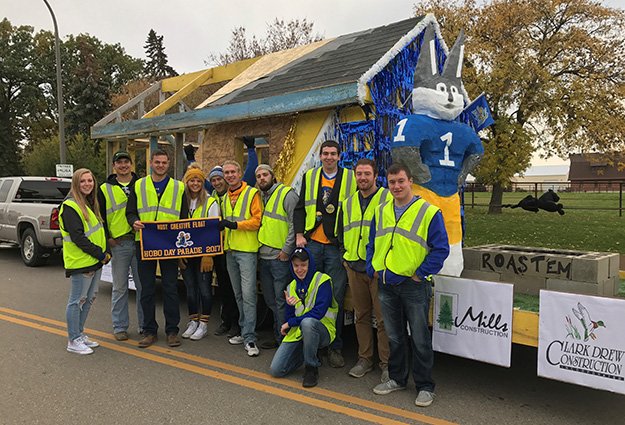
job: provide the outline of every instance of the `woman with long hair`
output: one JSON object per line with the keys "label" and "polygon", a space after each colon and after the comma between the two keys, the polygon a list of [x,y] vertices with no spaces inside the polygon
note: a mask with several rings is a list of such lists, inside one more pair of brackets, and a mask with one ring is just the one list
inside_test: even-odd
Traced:
{"label": "woman with long hair", "polygon": [[99,346],[97,342],[90,339],[84,332],[84,326],[90,309],[96,297],[102,266],[110,261],[111,256],[107,249],[107,240],[104,229],[97,199],[97,181],[90,169],[80,168],[73,173],[70,192],[61,205],[59,217],[60,228],[63,239],[63,257],[66,276],[71,279],[71,287],[66,312],[68,336],[67,352],[79,354],[93,354],[92,348]]}
{"label": "woman with long hair", "polygon": [[[179,264],[186,288],[189,319],[187,328],[181,337],[196,340],[202,339],[208,332],[208,322],[212,307],[212,280],[213,260],[212,256],[204,256],[180,259]],[[220,208],[214,197],[208,195],[204,187],[206,176],[197,164],[193,163],[188,168],[183,178],[184,186],[189,209],[188,218],[220,217]]]}

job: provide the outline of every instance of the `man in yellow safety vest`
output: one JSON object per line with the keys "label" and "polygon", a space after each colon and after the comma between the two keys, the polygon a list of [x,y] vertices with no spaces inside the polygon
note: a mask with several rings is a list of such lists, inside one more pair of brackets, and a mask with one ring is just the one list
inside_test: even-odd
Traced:
{"label": "man in yellow safety vest", "polygon": [[294,224],[297,247],[307,247],[316,261],[317,270],[327,274],[332,278],[333,286],[333,295],[339,307],[337,322],[337,335],[328,352],[329,362],[332,367],[343,367],[345,363],[341,352],[342,346],[341,332],[343,324],[343,303],[347,280],[346,272],[342,265],[336,232],[337,212],[340,204],[357,190],[353,171],[340,167],[338,163],[340,156],[340,146],[336,141],[327,140],[321,144],[320,152],[321,166],[311,169],[306,172],[302,181],[299,201],[294,212]]}
{"label": "man in yellow safety vest", "polygon": [[406,321],[410,329],[410,341],[412,345],[412,371],[417,391],[416,406],[427,407],[433,402],[435,384],[432,378],[433,356],[431,337],[428,327],[429,308],[432,291],[431,277],[440,271],[449,253],[449,245],[444,223],[440,210],[414,195],[411,190],[412,178],[409,168],[399,162],[389,167],[387,174],[388,183],[393,199],[377,208],[371,223],[367,248],[367,273],[378,281],[378,293],[390,348],[390,354],[388,364],[389,380],[378,385],[373,390],[375,394],[383,395],[406,388],[409,370],[406,354]]}
{"label": "man in yellow safety vest", "polygon": [[126,211],[126,217],[128,222],[136,232],[135,236],[139,275],[142,285],[141,303],[144,314],[144,332],[143,337],[139,342],[139,347],[144,348],[148,347],[157,341],[158,324],[155,318],[155,286],[157,263],[160,267],[161,279],[163,290],[163,307],[166,324],[165,329],[167,337],[167,343],[171,348],[181,345],[178,326],[180,321],[179,300],[177,289],[178,265],[177,259],[157,260],[141,260],[140,230],[144,228],[143,221],[171,221],[188,217],[188,204],[185,199],[183,183],[168,176],[167,172],[170,164],[169,155],[165,150],[156,150],[151,155],[150,162],[151,172],[149,176],[137,180],[130,194]]}

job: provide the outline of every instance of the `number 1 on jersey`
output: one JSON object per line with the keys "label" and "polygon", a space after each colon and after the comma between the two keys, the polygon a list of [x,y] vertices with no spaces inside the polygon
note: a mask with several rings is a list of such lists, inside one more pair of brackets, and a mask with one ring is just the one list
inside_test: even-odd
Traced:
{"label": "number 1 on jersey", "polygon": [[453,167],[455,166],[455,162],[449,159],[449,146],[450,146],[452,142],[453,134],[449,132],[440,137],[440,139],[446,143],[445,145],[444,152],[444,159],[439,160],[439,164],[443,166],[448,166]]}

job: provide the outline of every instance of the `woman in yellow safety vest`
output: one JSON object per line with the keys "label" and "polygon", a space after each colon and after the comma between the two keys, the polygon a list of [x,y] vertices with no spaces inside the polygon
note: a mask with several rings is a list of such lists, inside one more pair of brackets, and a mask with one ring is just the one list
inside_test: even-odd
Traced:
{"label": "woman in yellow safety vest", "polygon": [[60,228],[63,241],[63,257],[66,276],[71,278],[71,287],[66,312],[68,335],[67,352],[79,354],[91,354],[99,344],[84,334],[84,326],[90,309],[96,297],[102,266],[110,261],[111,256],[107,249],[107,240],[97,199],[97,182],[92,172],[84,167],[75,171],[72,178],[70,193],[61,205],[59,217]]}
{"label": "woman in yellow safety vest", "polygon": [[[213,259],[210,255],[201,257],[181,258],[179,264],[186,288],[189,319],[187,328],[181,337],[200,341],[208,332],[208,322],[212,307],[212,281]],[[220,217],[220,209],[219,204],[214,197],[208,195],[204,187],[206,176],[197,164],[193,163],[188,168],[183,178],[185,186],[186,199],[188,203],[188,218]]]}

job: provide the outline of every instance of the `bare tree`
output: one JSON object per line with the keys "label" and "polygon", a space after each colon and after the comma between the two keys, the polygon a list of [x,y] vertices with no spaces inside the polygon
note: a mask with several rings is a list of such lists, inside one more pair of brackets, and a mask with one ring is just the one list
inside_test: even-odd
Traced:
{"label": "bare tree", "polygon": [[309,22],[305,19],[294,19],[287,22],[276,18],[273,22],[267,24],[266,33],[265,38],[258,38],[253,34],[250,39],[247,37],[246,28],[242,26],[236,27],[232,30],[231,38],[228,47],[224,53],[211,53],[205,62],[208,66],[214,64],[223,65],[267,54],[268,53],[279,51],[309,44],[324,39],[320,34],[313,34],[313,29],[314,23]]}

